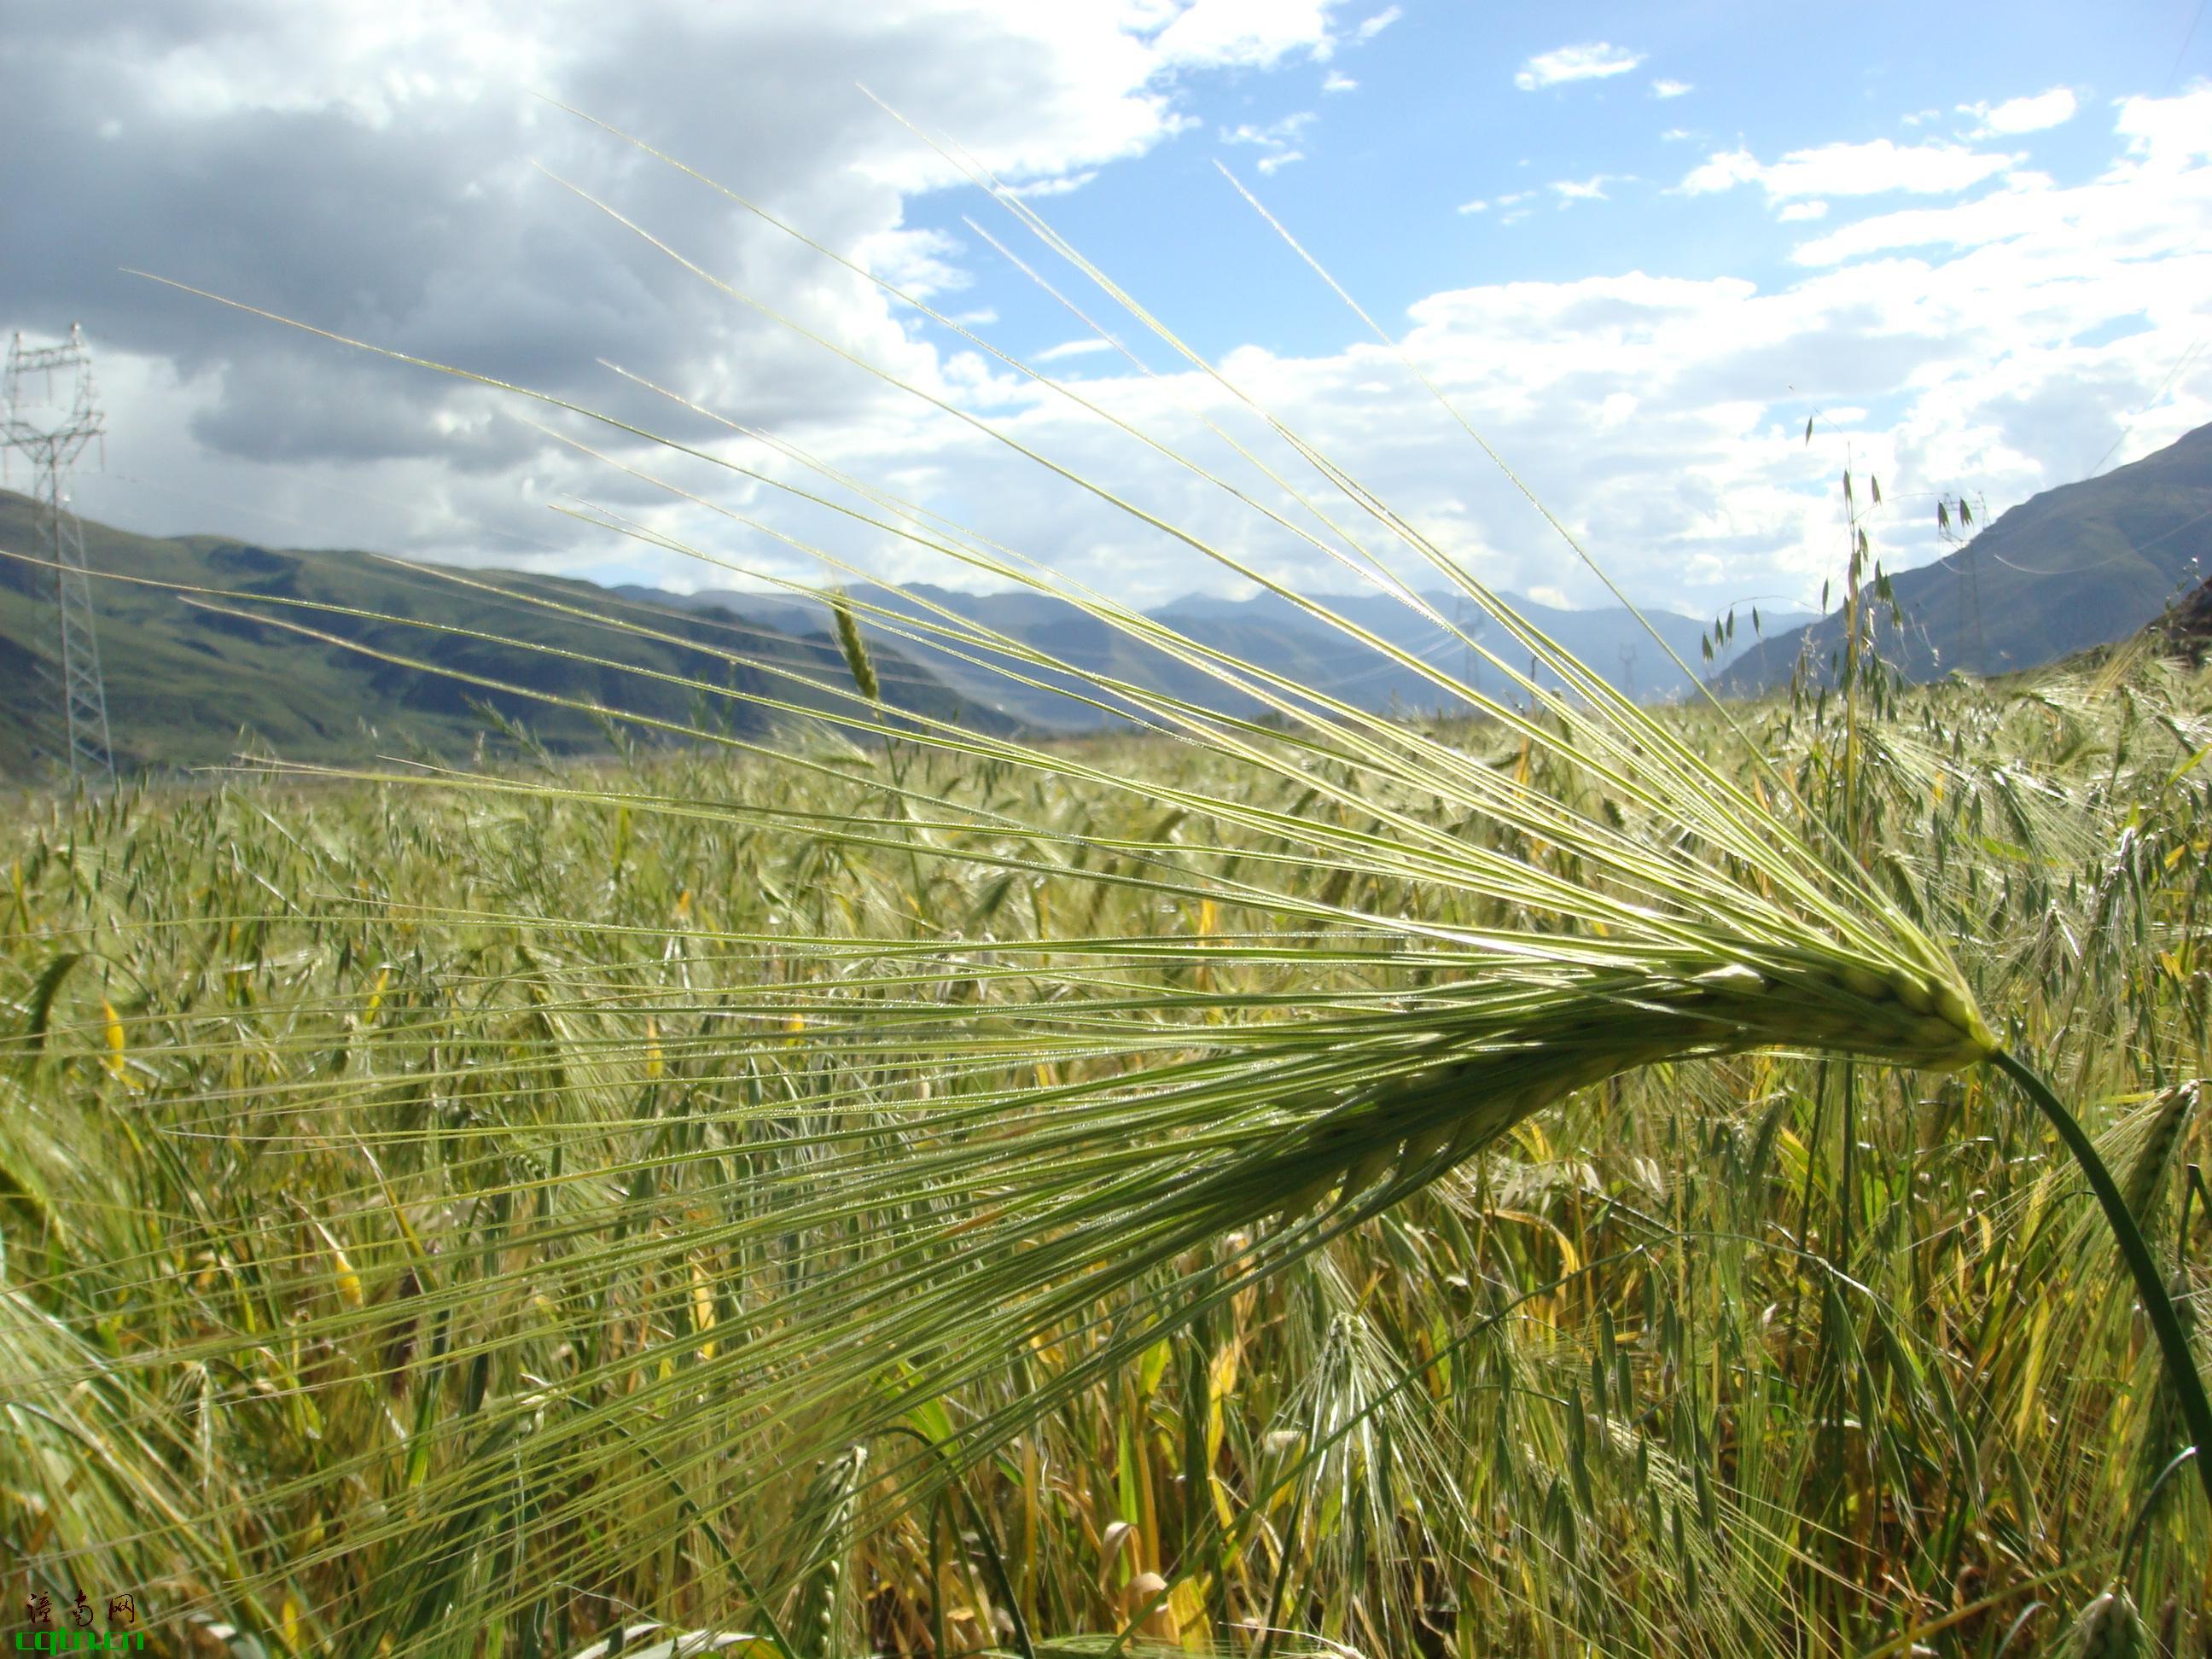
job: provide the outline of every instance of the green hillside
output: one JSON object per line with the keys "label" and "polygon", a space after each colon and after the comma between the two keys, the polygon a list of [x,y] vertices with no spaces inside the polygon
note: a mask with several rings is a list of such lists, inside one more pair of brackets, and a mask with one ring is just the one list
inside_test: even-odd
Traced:
{"label": "green hillside", "polygon": [[[2081,650],[2124,639],[2151,621],[2212,568],[2212,425],[2194,429],[2166,448],[2103,476],[2044,492],[2002,514],[1968,544],[1938,562],[1893,575],[1892,584],[1906,622],[1901,635],[1883,631],[1883,654],[1916,680],[1932,679],[1955,669],[1988,676],[2033,668]],[[1718,689],[1741,695],[1773,689],[1787,682],[1802,656],[1815,676],[1826,675],[1845,629],[1840,610],[1803,628],[1770,638],[1714,678]]]}
{"label": "green hillside", "polygon": [[[556,708],[527,694],[544,691],[581,704],[605,703],[668,722],[696,723],[696,696],[680,678],[823,708],[838,699],[793,684],[792,674],[844,689],[850,680],[833,641],[617,599],[592,584],[504,572],[436,574],[357,552],[278,550],[209,537],[150,538],[86,522],[87,564],[99,574],[93,588],[116,762],[127,770],[216,764],[236,751],[243,732],[289,760],[356,763],[380,753],[467,755],[480,741],[503,742],[477,705],[488,703],[558,753],[594,753],[611,747],[600,722],[585,708]],[[50,672],[54,623],[48,572],[15,557],[0,561],[0,775],[38,777],[55,744]],[[901,708],[1005,726],[890,650],[879,661],[887,696]],[[0,551],[34,556],[41,544],[32,501],[0,491]],[[742,702],[715,699],[716,720],[758,731],[770,722]],[[574,655],[519,649],[470,635],[506,636]],[[269,600],[334,605],[369,615],[338,616]],[[572,617],[514,596],[525,594],[576,610]],[[631,623],[662,638],[612,629],[602,618]],[[506,692],[454,678],[457,673],[516,688]],[[264,622],[209,609],[211,605],[277,619]],[[305,638],[278,620],[335,637]]]}

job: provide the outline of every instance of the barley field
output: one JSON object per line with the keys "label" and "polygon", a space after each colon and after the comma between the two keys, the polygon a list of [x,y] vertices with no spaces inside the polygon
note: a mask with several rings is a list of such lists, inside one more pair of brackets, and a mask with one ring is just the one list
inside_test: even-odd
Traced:
{"label": "barley field", "polygon": [[[2000,1045],[2050,1081],[2096,1139],[2186,1328],[2202,1322],[2207,1123],[2192,1081],[2212,1073],[2212,675],[2145,656],[2000,684],[1895,688],[1651,714],[1559,700],[1449,723],[1335,718],[1322,735],[1234,724],[1039,745],[787,730],[769,753],[735,740],[454,776],[240,775],[95,799],[27,797],[0,850],[0,1340],[9,1383],[0,1528],[28,1595],[136,1595],[155,1650],[184,1654],[1223,1654],[1866,1656],[2212,1651],[2203,1606],[2212,1522],[2156,1334],[2076,1163],[1990,1055]],[[1662,784],[1688,777],[1722,807],[1704,817]]]}
{"label": "barley field", "polygon": [[[963,164],[1022,228],[1152,335],[1217,464],[1008,356],[995,361],[1183,470],[1190,497],[1150,502],[793,322],[794,333],[1054,477],[1218,583],[1267,592],[1434,690],[1433,717],[1361,708],[1210,647],[922,503],[732,419],[715,452],[679,397],[671,434],[366,342],[324,337],[495,392],[647,494],[656,454],[727,469],[726,526],[821,563],[824,628],[803,650],[671,645],[648,615],[542,589],[496,597],[598,629],[604,653],[454,607],[396,617],[282,587],[174,598],[485,696],[504,745],[355,769],[258,761],[104,796],[27,795],[0,846],[0,1548],[42,1650],[82,1645],[87,1608],[125,1607],[147,1650],[214,1659],[1146,1655],[1865,1659],[2212,1652],[2212,1409],[2202,1378],[2212,988],[2212,672],[2142,644],[2022,678],[1908,687],[1891,666],[1900,616],[1867,536],[1880,484],[1843,474],[1843,645],[1767,702],[1639,707],[1182,341],[999,182]],[[953,603],[874,604],[854,541],[1063,602],[1221,697],[1166,691],[963,619]],[[945,651],[1115,717],[1100,735],[1055,738],[901,698],[883,663]],[[1318,554],[1457,637],[1475,685],[1389,642],[1274,574]],[[605,754],[558,761],[508,714],[517,697],[604,727]],[[965,325],[736,197],[734,207],[987,353]],[[770,490],[836,521],[820,545],[746,512]],[[1251,515],[1249,541],[1188,528],[1224,491]],[[591,521],[666,551],[717,554],[609,512]],[[437,669],[407,655],[408,629],[465,647]],[[1418,362],[1395,363],[1500,466]],[[779,313],[677,255],[723,296]]]}

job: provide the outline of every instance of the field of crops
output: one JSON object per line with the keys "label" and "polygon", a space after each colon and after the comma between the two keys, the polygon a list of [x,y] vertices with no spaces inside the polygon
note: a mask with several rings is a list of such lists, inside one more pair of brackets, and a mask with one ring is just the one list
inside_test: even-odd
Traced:
{"label": "field of crops", "polygon": [[[2165,1652],[2211,1653],[2212,1522],[2136,1292],[2075,1164],[2008,1080],[1930,1037],[1868,1035],[1881,985],[1804,1027],[1719,1026],[1650,946],[1648,989],[1584,982],[1654,902],[1607,846],[1692,859],[1763,903],[1787,875],[1711,829],[1686,853],[1680,812],[1559,712],[1410,732],[1419,767],[1377,726],[1328,745],[1263,732],[1099,739],[1012,757],[794,732],[784,759],[718,746],[464,781],[258,778],[76,804],[36,799],[0,846],[0,1362],[8,1376],[0,1514],[13,1601],[134,1596],[157,1650],[183,1654],[571,1654],[653,1620],[756,1656],[1121,1652],[1820,1656],[2060,1652],[2135,1607]],[[1612,720],[1630,748],[1674,742],[1952,957],[1995,1037],[2048,1078],[2100,1143],[2188,1322],[2207,1283],[2206,1120],[2186,1082],[2212,1073],[2212,675],[2154,660],[2015,683]],[[1532,936],[1558,951],[1508,976],[1560,1019],[1532,1039],[1455,1036],[1452,1000]],[[1437,1064],[1458,1044],[1574,1063],[1472,1131],[1469,1107],[1503,1086]],[[1697,983],[1772,1003],[1787,975],[1750,948]],[[1370,1146],[1342,1104],[1410,1100],[1431,1116]],[[1295,1131],[1302,1164],[1235,1160]],[[1703,1022],[1671,1047],[1632,1035],[1658,1018]]]}

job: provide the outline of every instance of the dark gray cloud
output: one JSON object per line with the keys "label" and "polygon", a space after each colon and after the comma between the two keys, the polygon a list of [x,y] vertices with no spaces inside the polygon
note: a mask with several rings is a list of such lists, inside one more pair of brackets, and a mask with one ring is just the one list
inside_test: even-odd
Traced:
{"label": "dark gray cloud", "polygon": [[125,274],[133,266],[326,329],[635,416],[647,408],[598,366],[603,356],[695,395],[711,391],[753,421],[837,422],[877,394],[859,377],[823,376],[817,356],[710,289],[533,167],[533,161],[608,199],[703,264],[760,291],[811,295],[810,322],[851,342],[895,343],[883,303],[698,185],[530,94],[558,96],[787,212],[831,246],[855,246],[901,224],[900,166],[917,182],[945,169],[859,90],[858,82],[951,128],[1001,165],[1059,171],[1144,145],[1167,130],[1143,76],[1100,78],[1049,31],[1026,33],[969,7],[795,9],[785,5],[465,7],[408,40],[368,7],[126,3],[87,10],[33,1],[14,8],[0,60],[0,147],[22,159],[0,255],[0,298],[15,325],[50,333],[80,319],[100,346],[158,357],[212,391],[191,426],[200,443],[240,458],[373,460],[434,453],[461,468],[511,465],[532,446],[526,435],[459,441],[438,418],[469,392]]}

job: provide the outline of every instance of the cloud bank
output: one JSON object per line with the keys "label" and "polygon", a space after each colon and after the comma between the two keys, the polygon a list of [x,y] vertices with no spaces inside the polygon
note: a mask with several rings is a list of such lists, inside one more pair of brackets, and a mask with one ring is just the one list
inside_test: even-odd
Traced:
{"label": "cloud bank", "polygon": [[1533,91],[1577,81],[1608,78],[1632,71],[1644,61],[1644,55],[1601,42],[1571,45],[1531,57],[1515,75],[1515,85],[1523,91]]}
{"label": "cloud bank", "polygon": [[[204,530],[695,586],[731,579],[547,509],[586,501],[744,568],[811,580],[820,567],[782,535],[896,574],[959,580],[878,532],[781,495],[771,481],[804,477],[794,448],[1129,599],[1158,599],[1231,579],[1009,450],[1012,438],[1279,575],[1340,590],[1342,568],[1243,506],[1224,483],[1312,523],[1206,422],[1256,447],[1267,439],[1239,398],[1154,347],[1151,378],[1093,339],[1051,334],[1039,366],[1204,469],[1191,471],[903,307],[699,184],[533,95],[542,90],[687,159],[807,234],[988,332],[993,310],[969,291],[980,244],[914,223],[912,204],[958,175],[854,85],[927,121],[1035,202],[1150,154],[1250,129],[1243,155],[1286,163],[1318,129],[1305,112],[1195,122],[1186,91],[1200,78],[1298,77],[1308,104],[1346,56],[1396,18],[1316,4],[1149,0],[1069,8],[914,0],[853,13],[757,4],[552,8],[485,0],[444,8],[122,2],[96,14],[23,0],[0,49],[0,137],[51,162],[20,175],[0,275],[10,316],[50,333],[85,320],[113,416],[110,471],[83,478],[82,509],[143,530]],[[1578,276],[1525,281],[1478,266],[1386,322],[1408,353],[1636,597],[1693,610],[1814,596],[1841,553],[1831,487],[1844,442],[1899,507],[1875,538],[1899,562],[1936,551],[1915,493],[1971,489],[1999,506],[2212,420],[2203,374],[2175,372],[2212,313],[2212,90],[2083,108],[2063,87],[1963,112],[1999,140],[1735,144],[1691,165],[1672,191],[1608,191],[1640,158],[1585,158],[1546,191],[1577,225],[1632,212],[1745,216],[1772,239],[1759,269],[1657,276],[1631,255]],[[1594,600],[1589,575],[1388,349],[1364,343],[1308,356],[1234,350],[1224,375],[1328,450],[1490,580]],[[137,265],[334,331],[600,409],[694,446],[701,459],[121,275]],[[1641,54],[1597,42],[1530,57],[1516,75],[1541,88],[1630,73]],[[2076,137],[2100,123],[2106,159],[2068,183],[2031,164],[2024,145],[2070,112]],[[1453,227],[1489,236],[1542,203],[1468,179]],[[608,217],[601,201],[815,337],[750,309]],[[1139,329],[1062,269],[1053,276],[1132,343]],[[1839,434],[1834,455],[1796,441],[1814,407]],[[714,506],[676,499],[639,471],[665,477]],[[896,391],[900,379],[970,420]],[[973,211],[1019,237],[980,196]],[[1143,295],[1172,321],[1176,294]]]}

